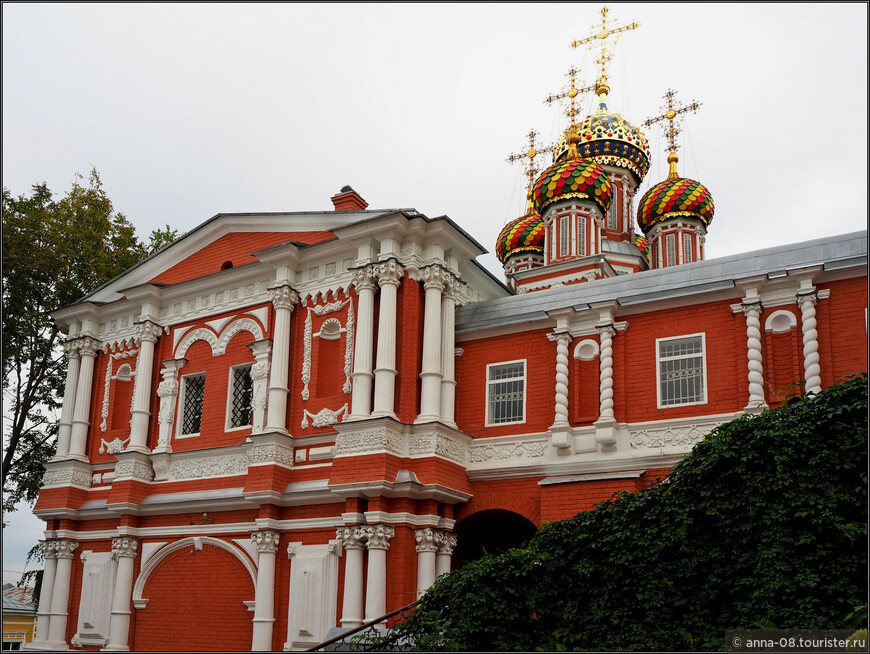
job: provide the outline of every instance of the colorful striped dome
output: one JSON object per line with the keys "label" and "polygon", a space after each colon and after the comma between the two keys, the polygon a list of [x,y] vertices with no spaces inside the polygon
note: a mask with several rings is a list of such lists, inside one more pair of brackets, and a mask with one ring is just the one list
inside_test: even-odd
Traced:
{"label": "colorful striped dome", "polygon": [[503,264],[510,255],[521,252],[531,252],[543,254],[545,234],[543,222],[539,214],[530,208],[528,213],[508,223],[501,231],[496,242],[496,256]]}
{"label": "colorful striped dome", "polygon": [[645,234],[656,224],[670,218],[684,216],[698,219],[708,226],[712,220],[714,211],[713,199],[707,188],[697,181],[679,177],[671,177],[649,189],[644,195],[638,206],[637,219],[638,225]]}
{"label": "colorful striped dome", "polygon": [[[577,126],[577,132],[580,137],[578,148],[579,156],[594,161],[599,164],[619,167],[630,171],[639,185],[650,168],[650,149],[644,134],[636,127],[632,125],[618,114],[609,112],[605,103],[601,102],[597,111]],[[568,145],[563,137],[558,144],[557,158],[567,151]]]}
{"label": "colorful striped dome", "polygon": [[573,198],[586,199],[594,201],[604,214],[612,202],[613,190],[607,173],[595,161],[575,158],[559,160],[544,171],[535,183],[532,198],[535,207],[539,214],[543,214],[548,206],[560,200]]}

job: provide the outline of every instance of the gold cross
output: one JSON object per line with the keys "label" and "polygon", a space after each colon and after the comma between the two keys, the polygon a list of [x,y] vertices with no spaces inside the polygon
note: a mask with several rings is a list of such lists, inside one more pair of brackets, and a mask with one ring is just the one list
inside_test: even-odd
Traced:
{"label": "gold cross", "polygon": [[531,193],[535,181],[539,171],[537,166],[534,160],[537,155],[549,152],[553,152],[553,146],[541,147],[536,144],[536,137],[540,134],[532,128],[527,135],[529,145],[527,151],[519,153],[512,154],[505,160],[511,163],[515,163],[524,159],[528,159],[525,174],[528,180],[527,187],[527,192]]}
{"label": "gold cross", "polygon": [[593,90],[595,86],[588,86],[578,89],[576,86],[576,76],[580,72],[577,68],[572,67],[565,76],[569,78],[570,83],[569,88],[565,91],[559,94],[552,94],[545,99],[545,103],[549,105],[556,101],[561,100],[568,99],[565,115],[569,118],[569,131],[576,131],[576,118],[580,110],[577,106],[576,101],[579,94]]}
{"label": "gold cross", "polygon": [[[572,48],[577,48],[588,43],[590,52],[594,46],[594,41],[599,40],[602,42],[599,56],[595,61],[599,68],[599,76],[597,81],[597,85],[606,90],[604,94],[608,93],[607,84],[607,65],[614,55],[613,50],[618,40],[618,34],[625,31],[632,31],[638,28],[641,24],[634,22],[617,28],[609,29],[607,25],[607,15],[610,10],[606,7],[602,7],[601,12],[601,30],[597,33],[591,36],[572,42]],[[607,39],[613,35],[612,48],[608,52],[607,43]]]}
{"label": "gold cross", "polygon": [[676,116],[691,111],[695,113],[700,104],[694,101],[690,104],[679,108],[675,108],[674,103],[675,92],[669,89],[663,97],[666,101],[667,111],[662,115],[649,119],[642,124],[647,128],[658,122],[668,120],[668,126],[665,132],[668,142],[669,151],[674,154],[678,147],[676,138],[680,131],[679,127],[675,124]]}

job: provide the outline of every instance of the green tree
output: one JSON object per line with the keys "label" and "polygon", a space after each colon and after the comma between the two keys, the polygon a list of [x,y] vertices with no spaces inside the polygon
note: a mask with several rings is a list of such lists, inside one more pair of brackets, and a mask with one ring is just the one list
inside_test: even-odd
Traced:
{"label": "green tree", "polygon": [[148,248],[148,255],[153,254],[170,244],[180,237],[179,229],[172,229],[168,223],[164,228],[158,228],[152,231]]}
{"label": "green tree", "polygon": [[50,317],[50,312],[73,303],[145,257],[148,250],[135,236],[134,227],[123,214],[115,211],[96,170],[92,170],[85,186],[83,176],[77,175],[68,193],[57,201],[45,183],[33,185],[31,195],[14,197],[5,187],[2,194],[2,324],[3,422],[4,455],[2,464],[4,512],[12,511],[21,499],[33,503],[41,486],[43,470],[42,463],[52,456],[56,447],[57,411],[62,401],[66,364],[61,347],[63,336]]}
{"label": "green tree", "polygon": [[854,629],[867,626],[867,377],[862,373],[820,393],[792,398],[786,405],[720,425],[677,464],[665,480],[643,491],[618,495],[573,518],[544,525],[527,548],[483,558],[437,580],[420,601],[414,613],[383,638],[368,639],[378,650],[412,646],[424,650],[493,651],[634,651],[723,650],[726,628]]}

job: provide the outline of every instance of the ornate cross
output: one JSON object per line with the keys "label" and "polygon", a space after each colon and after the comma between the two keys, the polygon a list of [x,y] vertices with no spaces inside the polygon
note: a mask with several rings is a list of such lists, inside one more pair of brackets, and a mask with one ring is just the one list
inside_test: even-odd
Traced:
{"label": "ornate cross", "polygon": [[537,155],[547,152],[553,152],[553,146],[539,147],[536,143],[536,139],[538,132],[533,129],[527,134],[529,146],[527,151],[519,153],[512,154],[505,160],[511,163],[515,163],[524,159],[528,159],[525,174],[528,180],[527,187],[527,191],[531,191],[539,171],[537,166],[534,160]]}
{"label": "ornate cross", "polygon": [[[594,41],[601,40],[601,48],[599,56],[595,61],[599,68],[599,77],[597,81],[597,85],[603,88],[607,88],[607,65],[613,56],[613,50],[621,32],[634,30],[641,25],[635,22],[619,27],[609,29],[607,25],[607,15],[610,10],[606,7],[602,7],[601,12],[601,30],[597,33],[585,38],[572,42],[572,48],[577,48],[583,45],[589,44],[590,52],[594,46]],[[612,47],[608,52],[607,43],[607,39],[613,36]]]}
{"label": "ornate cross", "polygon": [[695,112],[700,105],[700,103],[694,101],[690,104],[682,107],[675,107],[674,102],[675,92],[669,89],[663,97],[666,101],[667,111],[662,115],[649,119],[642,124],[646,127],[649,127],[656,123],[668,120],[668,126],[665,133],[668,140],[668,145],[670,153],[675,153],[678,147],[676,138],[680,131],[679,127],[675,124],[676,116],[690,111]]}
{"label": "ornate cross", "polygon": [[574,67],[571,67],[566,75],[569,78],[570,84],[568,89],[559,94],[552,94],[545,99],[545,103],[549,105],[556,101],[563,100],[567,98],[568,102],[565,114],[569,119],[569,130],[576,131],[576,118],[580,110],[576,103],[577,95],[593,90],[595,86],[588,86],[578,89],[576,86],[576,76],[580,71]]}

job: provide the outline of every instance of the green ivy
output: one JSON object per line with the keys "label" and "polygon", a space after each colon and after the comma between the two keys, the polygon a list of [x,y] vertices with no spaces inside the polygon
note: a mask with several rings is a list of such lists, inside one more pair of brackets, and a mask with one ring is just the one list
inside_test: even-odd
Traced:
{"label": "green ivy", "polygon": [[619,494],[574,518],[544,525],[527,548],[483,558],[437,580],[411,617],[374,645],[384,650],[411,643],[419,650],[723,650],[726,628],[850,628],[859,613],[866,628],[867,580],[867,377],[863,373],[849,378],[823,392],[795,397],[780,408],[738,418],[715,429],[663,480],[640,492]]}

